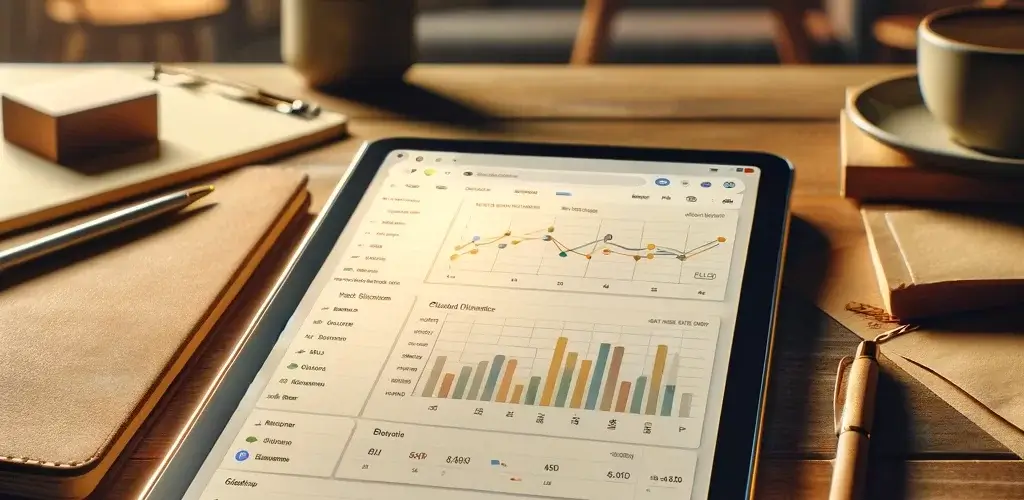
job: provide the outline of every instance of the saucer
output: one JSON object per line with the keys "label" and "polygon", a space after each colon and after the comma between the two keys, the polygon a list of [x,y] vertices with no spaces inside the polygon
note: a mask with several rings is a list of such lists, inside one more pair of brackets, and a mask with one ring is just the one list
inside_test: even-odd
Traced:
{"label": "saucer", "polygon": [[944,126],[935,119],[926,108],[921,95],[916,73],[875,81],[850,94],[846,107],[852,122],[860,129],[877,140],[898,150],[923,166],[967,170],[975,174],[982,173],[1004,175],[1024,175],[1024,159],[995,156],[965,147],[952,139]]}

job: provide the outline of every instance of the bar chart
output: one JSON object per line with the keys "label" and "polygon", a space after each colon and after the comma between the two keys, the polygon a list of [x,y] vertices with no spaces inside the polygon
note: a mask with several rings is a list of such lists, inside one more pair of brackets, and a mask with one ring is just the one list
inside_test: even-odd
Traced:
{"label": "bar chart", "polygon": [[553,307],[544,305],[518,305],[502,314],[414,310],[414,320],[403,332],[367,405],[366,416],[406,414],[411,422],[556,435],[578,435],[592,440],[598,435],[612,441],[643,443],[671,441],[680,444],[698,441],[719,328],[717,318],[683,314],[664,319],[639,311]]}
{"label": "bar chart", "polygon": [[516,378],[519,359],[496,353],[491,360],[480,361],[474,366],[461,366],[457,371],[445,371],[449,358],[443,355],[435,357],[419,395],[425,397],[489,401],[505,403],[652,415],[690,417],[693,392],[677,392],[676,380],[680,363],[679,352],[669,358],[667,345],[657,345],[654,363],[649,372],[628,380],[619,380],[626,348],[601,342],[596,359],[582,359],[579,352],[567,352],[568,337],[559,337],[553,347],[554,356],[548,365],[546,376],[532,376],[522,380]]}

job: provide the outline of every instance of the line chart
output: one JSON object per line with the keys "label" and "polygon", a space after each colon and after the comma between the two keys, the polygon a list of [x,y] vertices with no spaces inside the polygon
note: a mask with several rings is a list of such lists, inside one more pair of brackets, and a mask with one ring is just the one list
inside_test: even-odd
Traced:
{"label": "line chart", "polygon": [[724,295],[736,226],[736,218],[727,212],[713,213],[705,217],[680,218],[678,214],[618,207],[603,207],[599,214],[567,214],[544,210],[528,211],[464,205],[454,220],[427,278],[428,282],[548,290],[556,290],[716,300]]}
{"label": "line chart", "polygon": [[[449,260],[453,261],[465,255],[477,255],[481,248],[493,245],[500,251],[530,241],[550,242],[557,250],[558,256],[564,258],[572,254],[581,256],[589,260],[599,251],[604,255],[618,255],[630,257],[636,262],[643,259],[652,260],[657,257],[669,257],[683,261],[710,250],[726,242],[727,238],[720,236],[689,249],[683,250],[651,243],[634,248],[614,241],[614,235],[609,233],[601,237],[572,247],[551,234],[536,234],[556,232],[554,226],[527,232],[515,236],[510,229],[498,236],[481,237],[475,234],[470,241],[461,243],[455,246]],[[508,239],[507,243],[501,242]]]}

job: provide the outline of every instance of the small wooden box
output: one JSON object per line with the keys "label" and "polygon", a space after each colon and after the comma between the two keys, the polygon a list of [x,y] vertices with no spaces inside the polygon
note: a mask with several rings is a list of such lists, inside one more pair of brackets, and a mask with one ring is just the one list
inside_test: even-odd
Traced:
{"label": "small wooden box", "polygon": [[154,143],[159,140],[158,105],[158,93],[154,83],[141,76],[121,72],[100,70],[84,73],[74,77],[28,86],[4,93],[0,99],[5,140],[58,164],[71,165],[111,153]]}

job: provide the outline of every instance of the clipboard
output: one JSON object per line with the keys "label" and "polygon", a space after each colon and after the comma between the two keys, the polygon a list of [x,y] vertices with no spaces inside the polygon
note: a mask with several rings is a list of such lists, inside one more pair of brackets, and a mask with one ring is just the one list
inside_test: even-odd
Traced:
{"label": "clipboard", "polygon": [[[348,116],[319,108],[315,103],[300,103],[306,107],[283,113],[287,98],[264,92],[251,86],[185,71],[174,72],[155,64],[152,73],[130,73],[157,91],[159,103],[159,156],[132,162],[130,150],[119,157],[105,157],[100,160],[126,166],[92,171],[58,165],[5,141],[0,142],[0,235],[34,226],[245,165],[266,163],[271,159],[343,137],[347,131]],[[9,70],[0,76],[0,93],[13,90],[21,85],[35,84],[66,77],[74,70],[25,68]]]}

